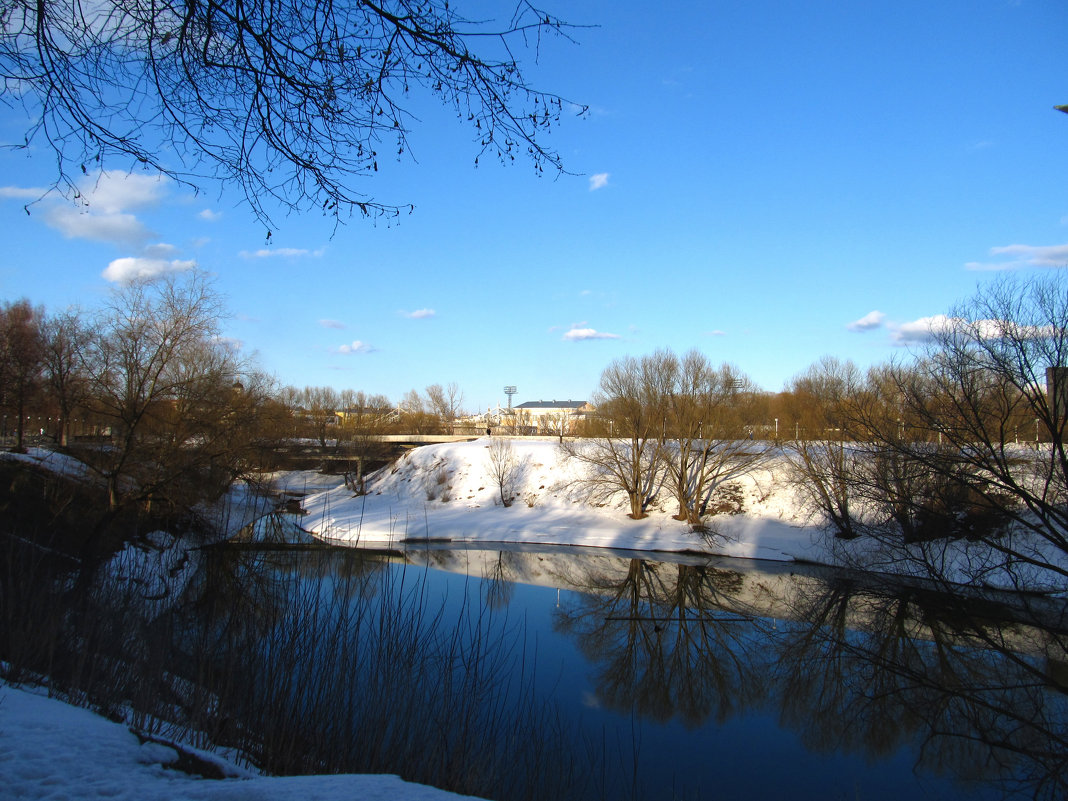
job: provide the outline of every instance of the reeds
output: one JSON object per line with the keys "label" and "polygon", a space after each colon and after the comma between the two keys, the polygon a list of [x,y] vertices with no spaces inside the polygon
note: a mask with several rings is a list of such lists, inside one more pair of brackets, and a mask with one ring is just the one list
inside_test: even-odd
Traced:
{"label": "reeds", "polygon": [[574,755],[584,753],[555,708],[535,695],[524,626],[483,604],[477,587],[451,585],[451,595],[435,586],[424,571],[349,552],[260,552],[241,549],[198,552],[202,563],[193,582],[147,596],[145,583],[111,565],[81,566],[8,538],[2,554],[0,645],[10,681],[47,677],[56,692],[131,724],[140,731],[202,747],[225,747],[264,771],[276,774],[385,772],[457,792],[498,799],[583,798],[589,788]]}

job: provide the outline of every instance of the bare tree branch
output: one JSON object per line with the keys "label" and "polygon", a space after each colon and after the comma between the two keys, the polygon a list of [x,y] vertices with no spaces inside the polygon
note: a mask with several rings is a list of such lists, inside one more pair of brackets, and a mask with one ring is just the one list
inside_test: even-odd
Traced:
{"label": "bare tree branch", "polygon": [[529,86],[513,53],[519,47],[537,49],[546,34],[567,37],[571,26],[521,0],[507,24],[467,20],[445,0],[331,0],[313,4],[298,0],[249,0],[231,4],[216,0],[38,0],[7,0],[0,5],[0,102],[24,108],[31,120],[20,148],[48,145],[58,160],[54,186],[77,198],[76,179],[92,170],[118,163],[153,170],[197,188],[214,179],[239,186],[254,215],[267,224],[276,203],[285,211],[319,210],[337,222],[354,213],[374,218],[398,216],[405,207],[380,202],[356,188],[360,179],[377,173],[380,159],[406,154],[418,94],[435,98],[471,126],[479,155],[491,154],[506,164],[526,156],[540,174],[546,166],[562,171],[561,157],[539,141],[573,106],[559,96]]}

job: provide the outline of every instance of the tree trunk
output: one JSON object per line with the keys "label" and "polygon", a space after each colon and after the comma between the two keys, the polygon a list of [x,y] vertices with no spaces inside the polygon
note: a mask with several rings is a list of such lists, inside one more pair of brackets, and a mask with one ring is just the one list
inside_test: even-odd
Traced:
{"label": "tree trunk", "polygon": [[108,507],[109,512],[114,512],[119,508],[118,485],[118,476],[114,473],[109,473],[107,479]]}
{"label": "tree trunk", "polygon": [[17,407],[16,442],[15,453],[23,453],[26,451],[24,444],[25,411],[23,398],[20,395]]}
{"label": "tree trunk", "polygon": [[637,492],[629,492],[628,494],[631,508],[630,517],[636,520],[644,518],[646,515],[644,511],[641,496],[641,494]]}

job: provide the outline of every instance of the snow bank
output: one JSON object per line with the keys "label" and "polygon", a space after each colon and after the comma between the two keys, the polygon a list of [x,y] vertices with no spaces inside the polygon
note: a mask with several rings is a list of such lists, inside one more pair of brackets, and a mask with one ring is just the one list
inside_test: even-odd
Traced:
{"label": "snow bank", "polygon": [[502,505],[489,454],[490,438],[418,447],[367,480],[367,495],[355,496],[338,476],[331,487],[307,496],[301,525],[315,536],[329,543],[359,547],[398,547],[425,540],[458,544],[510,543],[540,546],[582,546],[637,551],[681,552],[778,561],[805,561],[829,565],[847,564],[874,572],[928,578],[934,565],[948,581],[1011,590],[1024,587],[1045,592],[1064,592],[1061,569],[1068,568],[1068,555],[1027,531],[1008,532],[1018,553],[1031,554],[1032,567],[1018,562],[1007,566],[1003,557],[982,543],[945,539],[922,545],[890,548],[869,536],[850,541],[836,539],[821,528],[821,519],[798,497],[787,456],[774,452],[760,467],[731,482],[731,512],[708,518],[709,532],[698,532],[671,516],[678,510],[670,491],[664,489],[646,518],[636,521],[628,517],[629,506],[622,492],[604,502],[592,496],[584,483],[586,465],[566,457],[554,438],[518,438],[510,440],[518,464],[510,507]]}
{"label": "snow bank", "polygon": [[661,492],[661,500],[642,521],[628,518],[626,500],[621,494],[603,502],[592,502],[583,482],[585,466],[563,456],[555,438],[519,438],[510,440],[517,464],[514,485],[507,494],[515,499],[511,506],[502,505],[489,454],[490,439],[422,446],[371,477],[365,496],[355,496],[338,477],[335,486],[307,497],[302,525],[320,539],[338,544],[384,548],[426,539],[459,543],[511,542],[544,545],[574,545],[648,551],[692,552],[777,560],[803,559],[820,560],[825,555],[818,535],[774,467],[754,471],[736,482],[742,514],[716,516],[711,522],[712,531],[702,535],[671,516],[676,510],[669,492]]}
{"label": "snow bank", "polygon": [[210,780],[174,769],[180,755],[174,747],[141,739],[122,724],[113,723],[90,712],[14,687],[0,684],[0,783],[4,798],[44,801],[108,799],[112,801],[294,801],[445,801],[467,797],[403,781],[391,775],[349,775],[278,777],[263,777],[207,754],[196,752],[201,759],[214,765],[225,778]]}
{"label": "snow bank", "polygon": [[57,474],[75,478],[89,479],[91,474],[86,465],[75,458],[52,450],[36,447],[29,447],[26,453],[18,453],[10,451],[0,451],[0,459],[22,462],[43,468]]}

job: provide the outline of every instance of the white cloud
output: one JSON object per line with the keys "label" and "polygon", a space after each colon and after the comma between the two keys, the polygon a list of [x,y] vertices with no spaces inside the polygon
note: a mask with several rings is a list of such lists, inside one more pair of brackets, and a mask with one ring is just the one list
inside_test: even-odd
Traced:
{"label": "white cloud", "polygon": [[178,252],[177,248],[170,244],[162,242],[147,246],[143,251],[141,255],[146,258],[165,259],[172,256]]}
{"label": "white cloud", "polygon": [[903,324],[890,325],[892,339],[899,344],[905,344],[928,341],[936,334],[958,329],[968,332],[968,336],[988,340],[1008,338],[1019,340],[1031,340],[1047,338],[1055,336],[1063,336],[1065,330],[1052,326],[1024,326],[1008,320],[984,319],[971,321],[961,318],[939,314]]}
{"label": "white cloud", "polygon": [[0,197],[47,201],[42,217],[46,224],[62,233],[65,237],[107,242],[126,247],[139,246],[154,235],[131,212],[157,205],[166,193],[170,179],[138,173],[98,172],[82,177],[72,198],[63,199],[59,191],[34,187],[0,186]]}
{"label": "white cloud", "polygon": [[132,214],[122,213],[96,214],[91,211],[80,210],[66,204],[54,206],[46,210],[43,216],[45,223],[68,238],[84,239],[106,242],[126,247],[138,247],[155,235]]}
{"label": "white cloud", "polygon": [[896,342],[901,344],[927,341],[936,333],[947,329],[954,319],[942,314],[919,318],[914,321],[890,325],[892,339]]}
{"label": "white cloud", "polygon": [[92,214],[109,215],[156,206],[164,195],[169,180],[161,176],[153,176],[136,173],[125,174],[112,172],[101,172],[84,179],[80,184],[79,188]]}
{"label": "white cloud", "polygon": [[210,209],[204,209],[196,215],[200,219],[209,222],[214,222],[218,220],[223,216],[221,212],[216,212]]}
{"label": "white cloud", "polygon": [[608,185],[610,174],[611,173],[605,172],[592,175],[589,178],[589,191],[596,191]]}
{"label": "white cloud", "polygon": [[[126,248],[141,246],[155,235],[131,212],[157,205],[166,193],[168,179],[136,173],[131,174],[100,172],[84,177],[79,183],[74,203],[60,199],[58,193],[50,193],[51,202],[45,207],[42,217],[45,223],[68,238],[84,239],[111,243]],[[32,193],[41,198],[40,190],[6,187],[2,193],[10,197],[29,197]]]}
{"label": "white cloud", "polygon": [[266,248],[255,251],[242,251],[238,254],[243,258],[260,258],[283,257],[297,258],[300,257],[321,257],[324,251],[322,248],[312,251],[306,249],[288,248]]}
{"label": "white cloud", "polygon": [[4,186],[0,188],[0,197],[16,199],[37,200],[49,194],[50,190],[46,188],[30,187]]}
{"label": "white cloud", "polygon": [[620,339],[620,335],[604,332],[600,332],[592,328],[586,327],[581,328],[575,327],[565,332],[562,338],[565,341],[581,341],[595,339]]}
{"label": "white cloud", "polygon": [[195,261],[189,260],[167,260],[142,257],[124,257],[112,261],[101,274],[108,281],[123,283],[142,278],[149,279],[168,273],[185,271],[193,269],[197,266]]}
{"label": "white cloud", "polygon": [[991,248],[990,253],[995,256],[1008,256],[1009,260],[993,262],[970,262],[965,264],[966,269],[976,271],[999,271],[1023,269],[1032,267],[1049,268],[1068,267],[1068,244],[1045,246],[1037,246],[1014,244],[1007,246]]}
{"label": "white cloud", "polygon": [[436,316],[436,312],[434,309],[426,308],[421,309],[409,312],[401,312],[402,315],[410,319],[428,319]]}
{"label": "white cloud", "polygon": [[707,332],[708,336],[725,336],[727,335],[725,331],[719,329],[718,329]]}
{"label": "white cloud", "polygon": [[872,330],[880,327],[885,319],[885,314],[877,310],[873,310],[859,319],[847,324],[846,328],[851,331],[856,332],[862,332]]}
{"label": "white cloud", "polygon": [[359,340],[355,340],[350,344],[342,345],[337,350],[338,353],[343,354],[370,353],[375,349],[370,344]]}
{"label": "white cloud", "polygon": [[319,325],[325,328],[336,329],[346,329],[346,324],[340,321],[332,319],[319,319]]}

